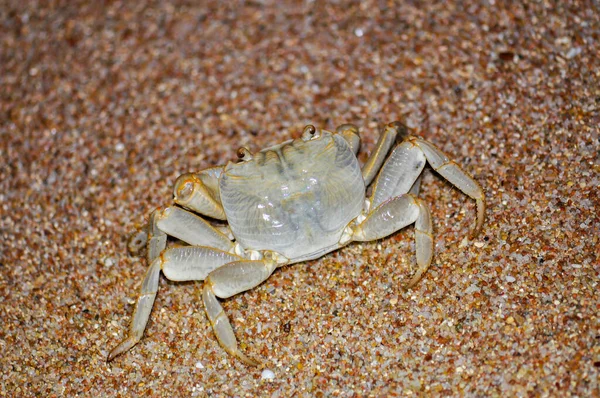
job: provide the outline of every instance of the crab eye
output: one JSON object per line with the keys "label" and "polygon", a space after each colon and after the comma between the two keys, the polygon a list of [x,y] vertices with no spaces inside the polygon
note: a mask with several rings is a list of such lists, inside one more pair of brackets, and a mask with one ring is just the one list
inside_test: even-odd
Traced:
{"label": "crab eye", "polygon": [[237,151],[237,157],[243,161],[247,161],[252,159],[253,157],[251,153],[248,148],[244,147],[240,147]]}
{"label": "crab eye", "polygon": [[319,136],[316,129],[313,125],[306,125],[303,131],[302,138],[303,141],[307,141],[311,139],[316,138]]}

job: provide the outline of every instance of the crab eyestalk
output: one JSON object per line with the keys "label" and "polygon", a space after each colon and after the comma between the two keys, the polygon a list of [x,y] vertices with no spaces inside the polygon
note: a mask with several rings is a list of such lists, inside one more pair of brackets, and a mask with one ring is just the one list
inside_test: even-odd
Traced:
{"label": "crab eyestalk", "polygon": [[313,125],[306,125],[303,131],[302,137],[301,137],[303,141],[308,141],[315,137],[316,129]]}
{"label": "crab eyestalk", "polygon": [[253,159],[253,156],[249,149],[246,147],[241,147],[237,150],[237,154],[238,158],[242,161],[248,161]]}

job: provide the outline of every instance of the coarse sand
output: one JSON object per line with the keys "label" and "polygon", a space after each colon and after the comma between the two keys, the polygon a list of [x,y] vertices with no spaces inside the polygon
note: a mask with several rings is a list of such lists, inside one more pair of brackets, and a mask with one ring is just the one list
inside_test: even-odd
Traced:
{"label": "coarse sand", "polygon": [[[600,9],[596,1],[295,2],[27,1],[5,1],[0,8],[0,237],[0,395],[10,397],[198,396],[349,397],[376,396],[600,396],[600,324],[599,320],[600,226]],[[144,338],[130,351],[107,364],[107,353],[126,333],[147,263],[127,252],[127,240],[153,209],[171,204],[173,182],[179,174],[233,161],[239,145],[254,151],[299,136],[306,123],[331,130],[345,122],[359,125],[363,142],[360,159],[364,162],[385,123],[402,119],[415,133],[438,145],[485,188],[488,208],[484,229],[476,239],[467,239],[475,218],[475,203],[428,169],[420,196],[432,207],[435,250],[432,266],[415,289],[402,289],[414,271],[413,226],[380,241],[352,245],[316,260],[281,268],[261,286],[223,301],[244,353],[263,361],[261,368],[248,367],[225,353],[215,338],[199,298],[201,282],[173,283],[161,277],[158,296]]]}

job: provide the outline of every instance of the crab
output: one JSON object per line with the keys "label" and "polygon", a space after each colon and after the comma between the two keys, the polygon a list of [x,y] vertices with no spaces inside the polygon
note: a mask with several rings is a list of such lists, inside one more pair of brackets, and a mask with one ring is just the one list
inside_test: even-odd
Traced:
{"label": "crab", "polygon": [[[479,234],[484,221],[485,201],[483,189],[475,180],[431,143],[418,137],[408,135],[408,129],[400,121],[387,124],[367,162],[361,167],[357,158],[360,142],[358,128],[351,124],[340,125],[335,132],[316,129],[312,124],[305,127],[300,138],[287,141],[253,154],[246,147],[238,150],[239,161],[179,176],[174,185],[174,206],[158,209],[152,213],[147,226],[134,235],[129,245],[133,252],[146,246],[149,266],[139,292],[128,334],[108,355],[108,361],[129,350],[140,341],[149,318],[158,289],[160,271],[168,279],[174,281],[203,281],[202,299],[208,319],[221,346],[229,353],[250,366],[260,363],[240,350],[232,327],[219,301],[253,288],[265,281],[279,267],[318,258],[352,243],[381,239],[411,224],[415,225],[416,270],[406,287],[413,287],[421,278],[431,264],[433,252],[432,222],[428,205],[418,197],[422,173],[427,162],[440,175],[476,202],[477,214],[472,236]],[[167,248],[167,235],[183,241],[186,245]],[[217,225],[218,220],[226,221],[228,225]]]}

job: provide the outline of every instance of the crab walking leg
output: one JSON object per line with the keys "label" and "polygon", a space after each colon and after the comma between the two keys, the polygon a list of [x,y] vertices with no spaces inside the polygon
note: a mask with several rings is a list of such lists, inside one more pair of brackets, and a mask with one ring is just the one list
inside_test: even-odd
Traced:
{"label": "crab walking leg", "polygon": [[412,288],[422,277],[429,267],[431,263],[433,255],[433,230],[430,211],[427,205],[424,201],[417,199],[416,201],[419,207],[419,215],[415,223],[415,234],[416,260],[418,268],[416,272],[408,283],[406,288]]}
{"label": "crab walking leg", "polygon": [[160,210],[157,209],[150,214],[150,221],[136,232],[129,240],[127,247],[131,253],[137,253],[144,247],[146,247],[146,256],[149,265],[167,246],[167,235],[159,229],[156,223],[156,215]]}
{"label": "crab walking leg", "polygon": [[155,218],[156,226],[163,232],[170,236],[172,236],[192,245],[197,245],[208,246],[225,251],[229,251],[233,248],[234,244],[228,237],[213,227],[206,221],[194,214],[181,208],[172,206],[156,212]]}
{"label": "crab walking leg", "polygon": [[389,200],[373,210],[354,230],[353,240],[360,241],[368,241],[383,238],[415,222],[415,238],[417,271],[406,287],[412,287],[418,282],[431,263],[433,252],[432,224],[429,209],[423,201],[411,194],[407,194]]}
{"label": "crab walking leg", "polygon": [[234,243],[227,236],[204,220],[200,217],[186,210],[174,206],[155,210],[150,216],[149,223],[134,234],[130,240],[128,245],[131,252],[136,253],[145,245],[147,245],[147,259],[150,264],[166,247],[167,235],[172,236],[192,245],[200,245],[213,247],[225,251],[229,251],[234,247]]}
{"label": "crab walking leg", "polygon": [[258,365],[257,361],[248,357],[239,350],[233,329],[217,298],[227,298],[239,293],[250,289],[260,284],[270,276],[276,267],[276,262],[269,260],[259,261],[236,261],[225,265],[211,272],[205,282],[202,297],[207,315],[220,345],[230,354],[235,356],[249,365]]}
{"label": "crab walking leg", "polygon": [[241,259],[241,257],[220,250],[199,246],[190,246],[169,249],[165,251],[152,262],[146,273],[140,292],[136,301],[134,313],[130,326],[127,338],[120,342],[109,354],[108,361],[132,348],[141,338],[147,324],[158,289],[159,276],[161,269],[168,279],[176,281],[204,280],[210,272],[225,264]]}
{"label": "crab walking leg", "polygon": [[408,193],[415,195],[413,196],[418,196],[420,192],[420,189],[423,176],[423,173],[421,173],[412,186]]}
{"label": "crab walking leg", "polygon": [[403,195],[409,192],[421,175],[426,162],[426,158],[422,151],[416,145],[411,142],[405,141],[394,148],[382,167],[374,183],[373,190],[371,197],[371,205],[373,208],[378,206],[391,198]]}
{"label": "crab walking leg", "polygon": [[341,134],[348,143],[352,150],[355,155],[358,153],[360,146],[360,137],[358,131],[358,127],[353,124],[342,124],[336,128],[336,133]]}
{"label": "crab walking leg", "polygon": [[164,252],[161,257],[162,261],[162,270],[166,278],[173,281],[198,281],[205,280],[211,272],[226,264],[242,259],[242,257],[226,252],[209,247],[201,246],[186,246],[180,247],[172,248]]}
{"label": "crab walking leg", "polygon": [[149,268],[142,284],[141,290],[136,301],[134,314],[129,328],[128,337],[121,341],[109,354],[107,361],[110,361],[119,355],[131,349],[141,339],[154,303],[158,287],[159,276],[161,267],[161,262],[160,258],[156,258]]}
{"label": "crab walking leg", "polygon": [[432,168],[465,194],[475,200],[477,205],[477,219],[475,227],[471,234],[472,237],[478,235],[482,228],[485,216],[485,197],[482,187],[467,173],[463,170],[453,161],[449,160],[449,158],[436,147],[432,144],[420,138],[412,137],[409,139],[422,150]]}
{"label": "crab walking leg", "polygon": [[157,222],[159,210],[154,210],[150,216],[148,227],[147,259],[149,265],[155,260],[160,254],[166,247],[167,239],[167,235],[158,227]]}
{"label": "crab walking leg", "polygon": [[367,161],[362,168],[362,173],[365,184],[366,187],[371,183],[379,171],[389,151],[394,144],[398,136],[398,135],[403,136],[407,134],[407,127],[400,122],[396,121],[388,124],[380,136],[375,149],[370,155]]}
{"label": "crab walking leg", "polygon": [[130,239],[128,245],[130,252],[135,254],[140,251],[144,246],[148,249],[146,255],[149,264],[159,255],[161,251],[165,249],[167,240],[167,235],[157,226],[156,217],[160,210],[156,210],[151,213],[149,223],[140,228]]}

